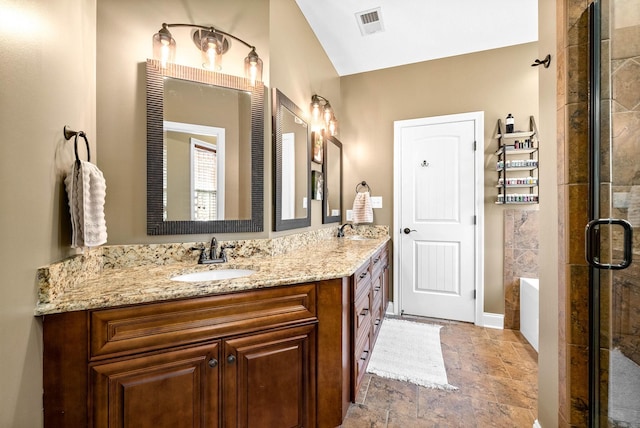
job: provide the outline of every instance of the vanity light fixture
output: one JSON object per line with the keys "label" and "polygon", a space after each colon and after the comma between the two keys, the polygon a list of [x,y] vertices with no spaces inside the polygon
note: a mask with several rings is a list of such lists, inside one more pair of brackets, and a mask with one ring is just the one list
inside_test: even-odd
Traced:
{"label": "vanity light fixture", "polygon": [[256,52],[255,46],[249,44],[243,40],[231,34],[215,28],[211,26],[204,26],[192,24],[171,24],[163,23],[161,28],[153,37],[153,51],[154,59],[159,60],[164,68],[168,62],[173,62],[175,58],[176,43],[168,28],[175,27],[188,27],[196,29],[192,37],[194,43],[202,52],[203,67],[208,69],[217,71],[221,70],[222,55],[227,52],[230,46],[229,38],[237,41],[247,46],[250,50],[247,56],[244,60],[245,77],[250,80],[252,85],[257,81],[262,81],[263,63]]}
{"label": "vanity light fixture", "polygon": [[328,130],[331,136],[335,136],[337,133],[337,119],[331,106],[329,100],[319,95],[314,94],[311,99],[311,108],[312,118],[315,123],[319,122],[322,114],[325,126]]}

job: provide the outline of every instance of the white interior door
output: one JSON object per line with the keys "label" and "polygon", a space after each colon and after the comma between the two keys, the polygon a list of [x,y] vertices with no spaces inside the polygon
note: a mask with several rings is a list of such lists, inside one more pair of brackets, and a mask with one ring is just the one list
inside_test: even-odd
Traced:
{"label": "white interior door", "polygon": [[477,249],[477,161],[475,147],[477,143],[479,119],[465,114],[396,122],[396,161],[396,179],[400,181],[399,198],[399,212],[396,219],[399,256],[399,308],[401,313],[472,322],[476,321],[476,303],[475,296],[478,264]]}

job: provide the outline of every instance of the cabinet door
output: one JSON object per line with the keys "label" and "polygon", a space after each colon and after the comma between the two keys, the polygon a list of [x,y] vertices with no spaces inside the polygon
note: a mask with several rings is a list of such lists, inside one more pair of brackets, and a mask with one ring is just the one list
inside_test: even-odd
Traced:
{"label": "cabinet door", "polygon": [[305,325],[227,340],[223,343],[224,355],[223,359],[224,369],[224,426],[229,428],[244,427],[277,427],[282,428],[315,426],[315,358],[316,324]]}
{"label": "cabinet door", "polygon": [[90,366],[91,384],[93,426],[98,427],[174,428],[179,427],[217,427],[219,423],[219,379],[220,375],[219,352],[219,342],[207,345],[189,348]]}

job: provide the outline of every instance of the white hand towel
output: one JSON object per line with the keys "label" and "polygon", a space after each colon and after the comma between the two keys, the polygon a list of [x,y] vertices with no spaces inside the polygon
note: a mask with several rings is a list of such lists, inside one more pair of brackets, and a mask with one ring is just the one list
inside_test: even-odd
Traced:
{"label": "white hand towel", "polygon": [[353,218],[352,220],[354,224],[373,223],[373,211],[369,192],[357,192],[354,200],[353,207]]}
{"label": "white hand towel", "polygon": [[85,161],[74,162],[65,180],[65,183],[69,201],[72,227],[72,247],[95,247],[107,242],[107,232],[104,211],[106,184],[103,174],[95,165]]}

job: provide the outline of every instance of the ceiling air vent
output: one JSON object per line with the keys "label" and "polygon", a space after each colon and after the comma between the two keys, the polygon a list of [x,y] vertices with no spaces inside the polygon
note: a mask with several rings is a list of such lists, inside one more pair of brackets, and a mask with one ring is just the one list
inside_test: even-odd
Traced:
{"label": "ceiling air vent", "polygon": [[356,13],[356,17],[362,36],[372,34],[378,32],[384,31],[381,15],[381,11],[380,7],[368,10]]}

